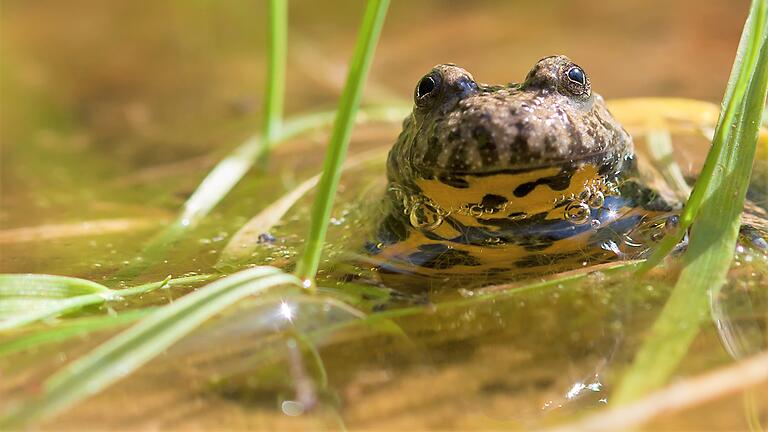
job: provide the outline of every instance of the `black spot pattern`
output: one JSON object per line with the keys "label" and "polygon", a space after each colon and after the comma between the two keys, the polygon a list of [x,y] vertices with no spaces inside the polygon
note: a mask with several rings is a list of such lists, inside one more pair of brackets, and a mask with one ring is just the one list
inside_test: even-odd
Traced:
{"label": "black spot pattern", "polygon": [[449,186],[460,189],[466,189],[470,186],[467,180],[463,178],[455,176],[446,175],[438,176],[438,181],[439,181]]}
{"label": "black spot pattern", "polygon": [[520,198],[524,197],[534,190],[539,185],[547,185],[553,190],[558,191],[562,191],[568,188],[574,173],[574,168],[569,169],[565,169],[555,176],[540,178],[532,182],[523,183],[516,188],[513,193],[516,197]]}
{"label": "black spot pattern", "polygon": [[477,145],[477,150],[479,151],[483,165],[491,165],[496,163],[499,159],[497,146],[490,132],[485,127],[479,126],[472,129],[472,135]]}
{"label": "black spot pattern", "polygon": [[503,196],[494,194],[486,194],[483,198],[480,204],[486,209],[491,208],[498,208],[508,202],[507,198]]}

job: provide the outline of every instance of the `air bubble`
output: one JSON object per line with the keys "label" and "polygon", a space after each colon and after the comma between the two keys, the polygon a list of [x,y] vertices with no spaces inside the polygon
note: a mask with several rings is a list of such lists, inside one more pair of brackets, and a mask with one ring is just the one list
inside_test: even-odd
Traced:
{"label": "air bubble", "polygon": [[567,205],[564,212],[566,219],[575,224],[583,224],[587,222],[590,217],[590,209],[588,205],[584,202],[574,201]]}
{"label": "air bubble", "polygon": [[477,218],[482,216],[484,212],[484,210],[482,206],[474,204],[468,210],[470,215]]}
{"label": "air bubble", "polygon": [[412,226],[417,229],[428,231],[432,231],[438,228],[442,224],[443,220],[434,207],[426,203],[415,203],[411,208],[409,215],[409,219]]}
{"label": "air bubble", "polygon": [[601,208],[605,202],[605,198],[603,193],[599,191],[595,191],[589,198],[588,203],[589,207],[594,208]]}

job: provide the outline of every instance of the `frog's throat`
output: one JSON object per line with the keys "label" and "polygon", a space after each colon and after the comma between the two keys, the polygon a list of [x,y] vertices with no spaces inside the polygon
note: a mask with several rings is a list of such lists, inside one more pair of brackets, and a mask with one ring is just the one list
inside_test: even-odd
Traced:
{"label": "frog's throat", "polygon": [[407,217],[412,228],[435,231],[448,217],[456,224],[466,226],[498,224],[502,221],[513,221],[518,225],[524,224],[529,220],[545,221],[562,220],[578,225],[588,223],[594,210],[603,209],[606,200],[619,195],[618,189],[623,178],[617,175],[608,176],[601,173],[600,167],[592,164],[585,164],[565,170],[561,167],[547,167],[515,174],[502,174],[478,176],[465,175],[449,178],[418,178],[408,182],[389,182],[388,196],[396,211]]}

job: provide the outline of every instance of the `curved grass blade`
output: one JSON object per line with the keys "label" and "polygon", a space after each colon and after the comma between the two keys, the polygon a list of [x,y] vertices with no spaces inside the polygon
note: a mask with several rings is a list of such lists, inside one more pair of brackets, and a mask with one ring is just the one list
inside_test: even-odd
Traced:
{"label": "curved grass blade", "polygon": [[41,274],[0,274],[0,302],[19,297],[34,299],[36,298],[51,299],[67,298],[79,295],[91,294],[112,291],[107,287],[98,283],[83,279],[73,277]]}
{"label": "curved grass blade", "polygon": [[683,175],[681,168],[674,160],[674,150],[671,135],[669,131],[664,129],[653,129],[648,132],[647,137],[650,153],[662,176],[675,194],[678,199],[685,200],[690,194],[691,190]]}
{"label": "curved grass blade", "polygon": [[126,289],[114,290],[97,283],[77,278],[50,275],[30,274],[23,275],[5,274],[0,276],[0,331],[15,329],[31,323],[81,310],[85,307],[102,304],[106,302],[122,300],[126,297],[144,294],[165,286],[186,284],[211,279],[209,275],[184,277],[175,279],[168,278],[164,281],[149,283]]}
{"label": "curved grass blade", "polygon": [[[159,261],[166,253],[169,246],[199,224],[239,181],[252,166],[264,149],[262,136],[254,135],[237,147],[213,168],[186,202],[176,220],[149,241],[137,258],[114,275],[114,279],[129,279],[139,274],[153,263]],[[333,123],[337,111],[328,111],[297,116],[284,122],[269,144],[270,149],[283,142],[298,136],[327,127]],[[354,120],[359,124],[376,121],[399,122],[410,112],[410,107],[395,105],[361,109]]]}
{"label": "curved grass blade", "polygon": [[262,293],[270,288],[283,285],[300,286],[300,280],[273,267],[255,267],[213,282],[198,290],[158,310],[127,330],[114,337],[53,375],[45,382],[42,396],[22,405],[0,419],[0,429],[17,428],[28,422],[53,415],[80,401],[97,393],[139,368],[215,314],[244,297]]}
{"label": "curved grass blade", "polygon": [[760,48],[763,42],[767,17],[768,0],[753,0],[740,41],[721,107],[721,112],[715,129],[711,147],[706,159],[700,175],[686,204],[680,217],[680,228],[676,234],[666,236],[648,259],[638,270],[638,274],[643,274],[661,262],[663,258],[671,252],[680,241],[698,213],[712,186],[711,181],[716,174],[716,170],[724,156],[726,141],[730,137],[731,128],[739,121],[735,117],[741,105],[753,74],[757,65]]}
{"label": "curved grass blade", "polygon": [[[238,261],[250,257],[258,244],[258,237],[263,233],[270,231],[299,200],[317,185],[322,174],[318,174],[304,181],[257,214],[235,233],[222,251],[219,263]],[[384,157],[386,153],[379,150],[374,150],[348,158],[342,167],[342,171],[354,169],[364,164]]]}
{"label": "curved grass blade", "polygon": [[348,74],[329,144],[318,189],[318,193],[313,204],[311,224],[304,251],[297,265],[296,273],[303,281],[309,281],[311,286],[319,265],[323,245],[344,159],[345,159],[353,125],[363,89],[389,4],[389,0],[368,0],[366,9]]}
{"label": "curved grass blade", "polygon": [[22,334],[5,338],[0,343],[0,357],[5,356],[39,347],[65,341],[77,337],[82,337],[98,331],[110,329],[132,323],[155,310],[157,308],[152,307],[126,311],[114,315],[110,315],[69,319],[54,326],[38,327],[25,331]]}
{"label": "curved grass blade", "polygon": [[[745,81],[747,89],[743,98],[731,101],[736,107],[729,125],[718,124],[718,130],[730,130],[720,149],[714,146],[710,152],[716,155],[715,169],[702,187],[698,182],[695,187],[703,191],[701,207],[691,229],[689,246],[683,258],[684,267],[668,301],[653,326],[648,338],[640,349],[632,365],[619,384],[612,399],[615,403],[625,403],[662,385],[673,372],[688,350],[708,314],[710,298],[717,296],[726,278],[734,253],[740,225],[740,219],[756,149],[759,129],[768,91],[768,27],[765,19],[768,14],[768,1],[754,1],[748,23],[759,22],[758,33],[761,37],[759,45],[747,47],[749,51],[760,51],[753,64],[754,68],[741,73],[737,80],[740,87]],[[728,118],[722,115],[721,122]]]}

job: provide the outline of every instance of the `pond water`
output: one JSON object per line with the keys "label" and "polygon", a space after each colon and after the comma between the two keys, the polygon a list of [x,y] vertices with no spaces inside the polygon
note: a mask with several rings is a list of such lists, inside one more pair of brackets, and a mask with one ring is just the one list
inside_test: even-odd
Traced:
{"label": "pond water", "polygon": [[[423,296],[398,296],[386,288],[339,278],[339,259],[369,231],[372,207],[386,184],[381,156],[344,173],[319,284],[322,292],[353,305],[286,294],[267,301],[244,300],[126,379],[38,427],[44,430],[243,429],[485,429],[531,429],[570,419],[610,404],[610,394],[667,298],[677,267],[637,280],[621,269],[598,269],[587,277],[525,292],[454,290]],[[2,169],[0,173],[0,273],[61,273],[116,285],[115,273],[132,263],[148,240],[170,222],[213,164],[259,129],[264,72],[264,5],[259,2],[174,1],[142,3],[122,1],[8,1],[1,4]],[[436,63],[454,62],[470,70],[479,81],[493,83],[520,81],[534,62],[547,54],[565,53],[590,72],[593,88],[608,99],[643,96],[687,97],[717,102],[721,99],[748,6],[747,2],[634,0],[619,2],[457,2],[453,1],[393,2],[373,66],[364,104],[409,104],[414,84]],[[223,262],[221,253],[238,229],[267,205],[320,171],[327,132],[319,131],[279,145],[266,172],[252,170],[210,216],[128,284],[179,276],[233,270],[243,265]],[[363,2],[338,0],[333,7],[300,0],[291,1],[287,114],[332,109],[341,89]],[[715,304],[720,327],[707,323],[675,376],[692,376],[765,349],[768,312],[768,267],[760,256],[746,252],[737,258],[728,284]],[[115,334],[112,329],[0,358],[0,410],[37,391],[46,376]],[[655,420],[648,428],[729,430],[747,427],[741,393]],[[310,192],[270,233],[276,242],[263,244],[246,261],[290,268],[306,232]],[[356,128],[350,153],[385,152],[398,136],[400,121],[369,123]],[[107,312],[119,314],[138,307],[166,304],[188,292],[193,286],[176,286],[110,306]],[[698,171],[706,140],[678,140],[677,158],[686,175]],[[754,389],[763,417],[768,410],[768,392],[764,386]],[[358,310],[380,313],[376,319],[359,320]],[[103,315],[107,308],[86,311],[84,315]]]}

